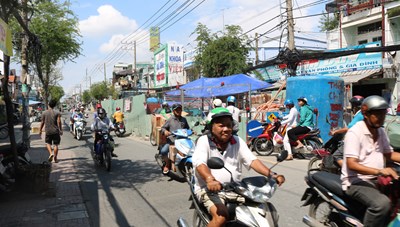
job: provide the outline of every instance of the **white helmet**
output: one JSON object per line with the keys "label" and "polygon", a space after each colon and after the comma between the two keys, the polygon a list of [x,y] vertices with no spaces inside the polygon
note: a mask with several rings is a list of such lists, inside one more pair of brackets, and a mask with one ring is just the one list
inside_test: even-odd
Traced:
{"label": "white helmet", "polygon": [[222,102],[221,99],[215,99],[213,102],[214,107],[216,108],[217,107],[221,107],[222,106]]}

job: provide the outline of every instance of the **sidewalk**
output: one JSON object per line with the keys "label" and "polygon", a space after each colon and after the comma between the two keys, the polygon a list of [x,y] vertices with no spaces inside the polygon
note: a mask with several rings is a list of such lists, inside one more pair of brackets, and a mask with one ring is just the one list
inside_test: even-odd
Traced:
{"label": "sidewalk", "polygon": [[[50,178],[50,185],[47,191],[40,193],[17,191],[9,193],[4,193],[0,194],[0,226],[14,227],[21,226],[37,227],[50,226],[70,227],[90,226],[88,214],[82,196],[79,185],[79,179],[75,176],[76,172],[74,164],[75,154],[68,150],[60,150],[58,157],[59,163],[52,163]],[[39,133],[31,134],[31,147],[28,152],[31,158],[33,163],[42,163],[48,159],[48,153],[45,146],[44,140],[40,138]],[[35,122],[32,127],[38,127],[38,123]]]}

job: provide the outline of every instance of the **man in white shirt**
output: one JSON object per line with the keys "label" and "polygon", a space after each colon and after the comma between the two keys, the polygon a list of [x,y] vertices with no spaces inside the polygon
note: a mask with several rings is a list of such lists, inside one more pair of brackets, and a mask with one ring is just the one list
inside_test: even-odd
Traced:
{"label": "man in white shirt", "polygon": [[[226,168],[232,173],[232,177],[234,181],[240,181],[243,166],[248,169],[252,168],[258,173],[268,177],[271,173],[270,169],[264,165],[261,161],[257,159],[249,149],[247,145],[240,137],[232,135],[233,120],[232,116],[226,108],[220,108],[218,112],[214,112],[211,122],[211,133],[200,137],[197,143],[193,157],[193,166],[195,170],[195,192],[200,202],[202,202],[212,217],[209,226],[224,226],[228,218],[228,212],[223,199],[218,196],[217,192],[222,189],[222,183],[229,183],[231,179],[230,173],[224,169],[209,169],[207,165],[207,160],[211,157],[218,157],[222,159]],[[285,180],[282,175],[272,175],[276,180],[280,186]]]}
{"label": "man in white shirt", "polygon": [[[290,111],[289,110],[289,114],[284,117],[283,116],[283,121],[280,123],[283,125],[287,124],[286,132],[292,128],[296,127],[297,125],[298,113],[299,115],[298,111],[294,105],[294,103],[291,99],[287,99],[284,104]],[[288,155],[287,160],[293,160],[292,150],[291,147],[287,132],[286,134],[285,132],[284,140],[283,141],[284,149],[288,151]]]}

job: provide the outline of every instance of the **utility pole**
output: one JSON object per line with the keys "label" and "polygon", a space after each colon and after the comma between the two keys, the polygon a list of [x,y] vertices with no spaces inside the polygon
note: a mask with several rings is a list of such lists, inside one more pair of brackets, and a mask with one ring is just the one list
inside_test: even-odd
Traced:
{"label": "utility pole", "polygon": [[286,3],[287,7],[288,23],[288,49],[291,51],[293,51],[295,46],[294,43],[294,28],[293,13],[292,4],[292,0],[287,0]]}
{"label": "utility pole", "polygon": [[255,42],[256,40],[255,49],[256,49],[255,52],[255,65],[258,65],[259,60],[258,47],[258,41],[259,43],[258,37],[258,33],[255,33]]}
{"label": "utility pole", "polygon": [[132,72],[133,70],[133,76],[135,89],[137,87],[137,83],[136,82],[138,78],[136,77],[138,76],[136,70],[137,65],[135,64],[137,64],[136,57],[136,39],[134,42],[134,61],[133,68]]}
{"label": "utility pole", "polygon": [[106,83],[107,82],[106,73],[106,63],[104,63],[104,82]]}

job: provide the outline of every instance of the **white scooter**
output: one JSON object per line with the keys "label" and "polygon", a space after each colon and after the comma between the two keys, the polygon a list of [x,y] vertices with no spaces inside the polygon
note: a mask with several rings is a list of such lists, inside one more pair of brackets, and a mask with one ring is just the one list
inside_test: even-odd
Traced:
{"label": "white scooter", "polygon": [[[255,176],[242,179],[242,182],[231,182],[223,186],[223,190],[219,192],[225,195],[226,199],[226,204],[229,214],[229,219],[225,226],[239,226],[270,227],[278,226],[278,221],[279,217],[277,211],[273,205],[269,200],[275,192],[278,186],[277,182],[271,177]],[[203,204],[199,202],[193,189],[193,182],[188,182],[191,189],[191,198],[193,202],[191,208],[194,206],[193,227],[206,226],[210,222],[211,217]],[[212,169],[220,169],[224,168],[229,172],[224,166],[224,162],[219,157],[211,157],[207,162],[207,166]],[[288,153],[284,149],[277,158],[277,162],[270,169],[287,158]],[[187,222],[181,218],[178,221],[178,226],[183,226],[188,227]]]}
{"label": "white scooter", "polygon": [[86,124],[87,124],[85,120],[84,119],[80,117],[76,117],[75,119],[74,117],[74,136],[77,140],[81,140],[83,135],[86,133]]}

